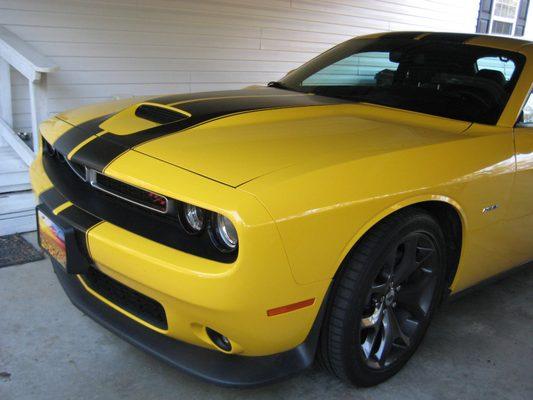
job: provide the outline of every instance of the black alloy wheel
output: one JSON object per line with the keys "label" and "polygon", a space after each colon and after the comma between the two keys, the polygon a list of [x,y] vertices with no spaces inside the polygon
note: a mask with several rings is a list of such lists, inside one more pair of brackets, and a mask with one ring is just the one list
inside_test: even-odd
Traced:
{"label": "black alloy wheel", "polygon": [[383,266],[379,271],[370,288],[358,331],[362,350],[367,364],[370,368],[380,369],[389,366],[401,357],[409,348],[411,341],[416,337],[427,318],[433,296],[436,288],[437,276],[433,271],[438,265],[436,246],[432,239],[424,233],[415,232],[404,238],[390,249]]}
{"label": "black alloy wheel", "polygon": [[335,280],[320,338],[319,359],[329,370],[342,379],[359,386],[370,386],[380,383],[398,372],[411,356],[421,342],[435,309],[441,298],[445,285],[446,262],[444,237],[438,222],[423,209],[411,208],[396,212],[379,223],[356,244],[345,260]]}

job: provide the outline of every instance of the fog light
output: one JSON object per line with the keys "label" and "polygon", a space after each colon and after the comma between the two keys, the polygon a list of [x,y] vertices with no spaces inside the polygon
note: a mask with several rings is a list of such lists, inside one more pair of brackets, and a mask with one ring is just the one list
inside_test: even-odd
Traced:
{"label": "fog light", "polygon": [[222,350],[228,352],[232,351],[232,346],[230,341],[228,338],[212,329],[208,327],[206,327],[206,332],[208,336],[214,344]]}

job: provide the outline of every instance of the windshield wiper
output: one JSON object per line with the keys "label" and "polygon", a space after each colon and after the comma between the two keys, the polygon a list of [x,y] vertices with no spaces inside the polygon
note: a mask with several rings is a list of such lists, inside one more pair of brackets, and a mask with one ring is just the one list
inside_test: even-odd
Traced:
{"label": "windshield wiper", "polygon": [[316,91],[311,91],[310,93],[321,96],[335,98],[352,102],[368,102],[369,100],[369,96],[359,95],[344,94],[338,93],[334,93],[325,91],[315,90]]}
{"label": "windshield wiper", "polygon": [[285,90],[295,91],[296,90],[278,81],[272,81],[267,84],[268,88],[269,87],[277,88]]}

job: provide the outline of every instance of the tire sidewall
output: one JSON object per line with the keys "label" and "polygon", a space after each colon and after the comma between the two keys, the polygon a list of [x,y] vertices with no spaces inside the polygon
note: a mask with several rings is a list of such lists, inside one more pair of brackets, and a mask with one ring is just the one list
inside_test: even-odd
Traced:
{"label": "tire sidewall", "polygon": [[[394,224],[386,231],[383,238],[369,252],[364,266],[355,264],[360,263],[354,255],[358,250],[358,246],[354,247],[348,258],[344,269],[338,279],[342,279],[347,269],[357,267],[363,271],[361,278],[355,285],[351,298],[342,300],[347,301],[352,304],[345,316],[342,342],[345,350],[343,359],[345,378],[359,386],[371,386],[386,380],[401,369],[417,349],[426,331],[435,309],[441,299],[444,287],[446,266],[445,243],[444,237],[439,225],[431,216],[424,212],[416,214],[400,223]],[[366,364],[359,341],[359,328],[368,293],[371,285],[378,273],[388,251],[402,238],[413,232],[419,232],[428,235],[434,242],[439,263],[436,286],[430,306],[427,318],[413,339],[412,346],[391,365],[380,370],[372,369]],[[338,297],[334,296],[333,302],[339,301]]]}

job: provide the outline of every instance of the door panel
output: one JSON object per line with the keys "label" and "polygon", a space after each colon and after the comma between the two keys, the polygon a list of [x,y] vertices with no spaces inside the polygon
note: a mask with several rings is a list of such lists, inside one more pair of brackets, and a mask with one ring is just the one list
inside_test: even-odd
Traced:
{"label": "door panel", "polygon": [[531,127],[519,127],[515,128],[516,161],[517,169],[512,191],[510,209],[510,225],[512,230],[510,233],[516,241],[513,249],[518,254],[524,263],[533,259],[533,126]]}
{"label": "door panel", "polygon": [[469,176],[469,182],[461,191],[452,195],[461,204],[466,217],[461,258],[457,273],[452,286],[452,292],[458,292],[511,268],[517,263],[513,250],[516,240],[508,234],[511,232],[509,219],[511,196],[515,175],[515,152],[512,128],[492,127],[475,124],[465,133],[476,143],[475,150],[466,155],[454,154],[459,160],[466,160],[475,158],[484,160],[485,166]]}
{"label": "door panel", "polygon": [[516,243],[513,249],[521,258],[524,263],[533,259],[533,96],[531,93],[521,115],[521,121],[514,130],[514,136],[516,152],[516,173],[512,191],[510,209],[510,222],[512,229],[511,233],[515,239]]}

